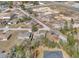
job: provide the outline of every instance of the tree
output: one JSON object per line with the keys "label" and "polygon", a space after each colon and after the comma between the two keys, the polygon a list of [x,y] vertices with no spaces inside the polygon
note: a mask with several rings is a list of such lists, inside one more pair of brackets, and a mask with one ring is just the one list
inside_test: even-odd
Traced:
{"label": "tree", "polygon": [[71,20],[71,24],[74,24],[74,20],[72,18]]}
{"label": "tree", "polygon": [[63,29],[62,26],[60,30],[63,34],[66,34],[69,29],[68,27],[68,23],[69,22],[65,21]]}
{"label": "tree", "polygon": [[9,1],[9,8],[12,8],[13,6],[13,1]]}
{"label": "tree", "polygon": [[33,1],[34,6],[35,5],[39,5],[39,1]]}
{"label": "tree", "polygon": [[34,31],[35,33],[38,29],[37,26],[33,24],[32,27],[32,31],[31,36],[30,37],[32,42]]}
{"label": "tree", "polygon": [[70,46],[74,46],[76,41],[73,34],[71,33],[70,32],[67,36],[68,43]]}
{"label": "tree", "polygon": [[19,6],[24,10],[26,10],[24,3],[26,2],[21,2],[23,3]]}
{"label": "tree", "polygon": [[64,30],[67,31],[68,29],[68,23],[69,22],[65,21]]}
{"label": "tree", "polygon": [[28,21],[32,20],[32,18],[28,17],[23,17],[22,19],[18,19],[20,20],[20,22]]}
{"label": "tree", "polygon": [[37,26],[33,24],[32,27],[32,32],[36,32],[38,30]]}
{"label": "tree", "polygon": [[58,46],[59,45],[55,42],[50,40],[49,39],[44,37],[42,40],[43,44],[48,47],[50,48],[54,48]]}
{"label": "tree", "polygon": [[32,8],[26,8],[26,9],[31,15],[33,13]]}
{"label": "tree", "polygon": [[46,30],[45,35],[45,39],[47,36],[48,30],[47,32]]}
{"label": "tree", "polygon": [[77,34],[77,30],[78,32],[77,28],[74,28],[74,33]]}
{"label": "tree", "polygon": [[60,32],[62,32],[64,35],[66,31],[61,27]]}
{"label": "tree", "polygon": [[32,1],[31,3],[34,5],[39,5],[39,1]]}
{"label": "tree", "polygon": [[11,54],[10,57],[13,58],[25,58],[26,57],[24,47],[20,45],[21,46],[16,46],[11,50]]}

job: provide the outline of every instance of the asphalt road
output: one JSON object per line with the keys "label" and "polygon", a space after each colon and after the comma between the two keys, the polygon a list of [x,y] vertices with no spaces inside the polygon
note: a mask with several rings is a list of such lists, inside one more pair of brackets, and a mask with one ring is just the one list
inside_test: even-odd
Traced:
{"label": "asphalt road", "polygon": [[45,28],[47,29],[45,30],[50,30],[50,28],[44,24],[34,17],[32,16],[27,12],[26,12],[23,10],[19,8],[18,9],[26,15],[30,17],[34,20]]}
{"label": "asphalt road", "polygon": [[0,30],[26,30],[31,31],[31,29],[27,28],[0,28]]}

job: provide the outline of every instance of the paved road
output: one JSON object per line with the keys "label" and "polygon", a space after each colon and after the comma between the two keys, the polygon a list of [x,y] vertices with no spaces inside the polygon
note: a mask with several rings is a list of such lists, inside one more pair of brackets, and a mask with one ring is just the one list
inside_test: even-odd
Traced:
{"label": "paved road", "polygon": [[34,20],[45,28],[47,29],[45,30],[50,30],[50,28],[44,24],[34,17],[32,16],[27,12],[26,12],[23,10],[19,8],[18,9],[26,15],[30,17]]}
{"label": "paved road", "polygon": [[[38,23],[44,27],[45,28],[41,28],[38,30],[49,30],[49,27],[44,24],[32,16],[27,12],[26,12],[23,10],[19,8],[16,8],[26,15],[32,18],[33,19]],[[31,32],[31,29],[29,28],[0,28],[0,30],[26,30]]]}
{"label": "paved road", "polygon": [[[32,16],[27,12],[26,12],[20,8],[17,8],[19,10],[26,15],[32,18],[33,19],[38,23],[44,27],[45,28],[41,28],[38,30],[49,30],[49,27],[44,24]],[[31,32],[31,29],[25,28],[0,28],[0,30],[27,30]],[[5,9],[5,11],[6,11],[6,10]],[[16,9],[16,8],[15,8],[15,9]]]}
{"label": "paved road", "polygon": [[31,32],[31,29],[29,28],[0,28],[0,30],[26,30]]}

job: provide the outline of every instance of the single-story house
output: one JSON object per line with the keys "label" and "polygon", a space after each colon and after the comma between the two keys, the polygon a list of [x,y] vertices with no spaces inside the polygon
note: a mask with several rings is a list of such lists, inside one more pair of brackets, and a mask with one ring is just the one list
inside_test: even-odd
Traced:
{"label": "single-story house", "polygon": [[0,15],[0,19],[10,19],[10,13],[1,13]]}
{"label": "single-story house", "polygon": [[48,33],[47,36],[49,39],[53,40],[58,41],[62,40],[63,42],[67,42],[67,37],[61,33],[60,32],[52,31]]}
{"label": "single-story house", "polygon": [[7,33],[0,33],[0,41],[4,41],[8,40],[11,36],[11,33],[9,32],[5,32]]}
{"label": "single-story house", "polygon": [[39,39],[45,36],[46,31],[44,30],[40,30],[36,32],[35,31],[33,38],[35,39],[39,38]]}
{"label": "single-story house", "polygon": [[18,39],[29,39],[31,33],[29,32],[19,32],[18,35]]}
{"label": "single-story house", "polygon": [[52,9],[48,7],[41,7],[39,8],[33,9],[33,11],[38,12],[46,12],[50,11],[51,13]]}
{"label": "single-story house", "polygon": [[17,24],[19,22],[16,18],[15,20],[12,20],[7,23],[9,24]]}

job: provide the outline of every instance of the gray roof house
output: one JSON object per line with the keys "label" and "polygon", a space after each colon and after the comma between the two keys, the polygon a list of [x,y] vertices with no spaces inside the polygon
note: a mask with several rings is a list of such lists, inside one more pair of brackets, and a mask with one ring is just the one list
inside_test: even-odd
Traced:
{"label": "gray roof house", "polygon": [[35,39],[39,39],[45,36],[46,31],[44,30],[40,30],[36,32],[35,31],[33,38]]}
{"label": "gray roof house", "polygon": [[18,33],[18,39],[29,39],[31,33],[29,32],[22,32]]}

